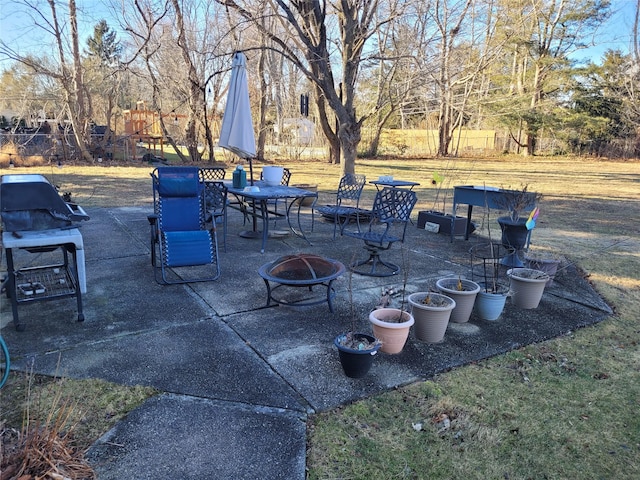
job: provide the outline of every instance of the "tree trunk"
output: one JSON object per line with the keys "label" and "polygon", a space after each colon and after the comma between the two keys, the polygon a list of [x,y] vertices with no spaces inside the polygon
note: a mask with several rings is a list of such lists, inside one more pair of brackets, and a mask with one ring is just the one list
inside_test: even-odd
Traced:
{"label": "tree trunk", "polygon": [[315,93],[314,97],[316,101],[316,105],[319,113],[319,122],[324,134],[328,141],[330,146],[330,155],[328,161],[331,164],[340,164],[340,153],[341,149],[340,144],[340,140],[335,132],[332,128],[329,120],[327,116],[326,102],[322,90],[316,85],[314,85]]}
{"label": "tree trunk", "polygon": [[340,122],[339,136],[340,142],[341,152],[342,174],[355,174],[355,165],[357,157],[357,147],[361,139],[361,124],[353,120],[350,121]]}

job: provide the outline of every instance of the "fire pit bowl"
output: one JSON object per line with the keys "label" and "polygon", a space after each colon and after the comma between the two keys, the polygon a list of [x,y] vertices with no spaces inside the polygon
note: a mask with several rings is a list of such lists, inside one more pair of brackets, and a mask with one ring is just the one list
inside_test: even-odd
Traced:
{"label": "fire pit bowl", "polygon": [[[272,262],[262,265],[257,272],[263,279],[267,288],[267,306],[270,306],[272,301],[278,304],[292,306],[309,306],[327,302],[332,313],[333,311],[332,299],[336,295],[331,283],[346,272],[345,266],[339,261],[317,255],[304,253],[284,256]],[[326,287],[326,296],[319,299],[317,297],[287,300],[283,297],[275,298],[273,293],[281,287],[308,287],[311,292],[314,285],[321,285]],[[278,284],[272,288],[271,282]]]}

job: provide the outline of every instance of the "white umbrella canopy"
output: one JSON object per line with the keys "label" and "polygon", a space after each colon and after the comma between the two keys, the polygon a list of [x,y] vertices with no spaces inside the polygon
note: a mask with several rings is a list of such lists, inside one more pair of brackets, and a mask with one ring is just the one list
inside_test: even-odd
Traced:
{"label": "white umbrella canopy", "polygon": [[233,59],[232,70],[227,99],[222,122],[219,142],[219,146],[228,150],[243,158],[250,160],[256,156],[256,145],[250,106],[246,66],[246,56],[241,52],[236,52]]}

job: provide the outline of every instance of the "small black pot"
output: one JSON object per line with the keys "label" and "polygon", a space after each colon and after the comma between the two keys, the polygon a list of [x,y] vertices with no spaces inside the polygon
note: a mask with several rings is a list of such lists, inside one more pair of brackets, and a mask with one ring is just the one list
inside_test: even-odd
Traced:
{"label": "small black pot", "polygon": [[[376,344],[373,349],[359,350],[346,347],[340,344],[340,339],[345,335],[343,334],[335,338],[334,343],[338,349],[340,361],[345,374],[349,377],[354,378],[361,378],[367,374],[373,362],[374,356],[380,347],[380,344]],[[359,339],[365,339],[371,343],[375,342],[375,338],[367,334],[357,333],[353,335]]]}

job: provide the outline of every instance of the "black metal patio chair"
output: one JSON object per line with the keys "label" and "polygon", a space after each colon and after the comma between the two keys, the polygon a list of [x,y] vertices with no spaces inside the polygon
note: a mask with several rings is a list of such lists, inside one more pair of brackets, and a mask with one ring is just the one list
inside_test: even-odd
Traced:
{"label": "black metal patio chair", "polygon": [[340,228],[340,234],[343,235],[345,226],[355,219],[359,229],[361,216],[363,220],[369,218],[369,210],[360,208],[359,201],[366,182],[366,175],[352,174],[345,174],[340,181],[336,195],[336,200],[335,204],[321,206],[316,209],[321,215],[334,223],[334,231],[333,236],[335,240],[338,225]]}
{"label": "black metal patio chair", "polygon": [[370,255],[367,259],[353,263],[351,267],[352,271],[364,275],[380,277],[389,276],[399,273],[401,267],[393,263],[383,261],[380,257],[380,253],[389,249],[396,242],[404,242],[407,226],[409,222],[411,213],[417,201],[417,196],[415,192],[406,189],[385,187],[376,194],[367,230],[350,231],[346,229],[343,234],[364,241],[364,247]]}
{"label": "black metal patio chair", "polygon": [[216,226],[221,224],[223,229],[222,235],[223,239],[223,248],[226,253],[227,222],[228,190],[222,181],[204,181],[205,220],[214,222]]}

